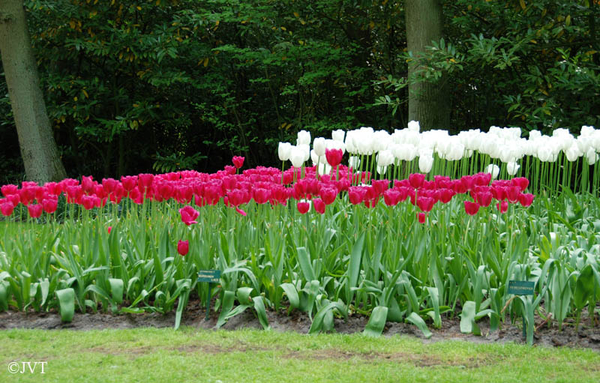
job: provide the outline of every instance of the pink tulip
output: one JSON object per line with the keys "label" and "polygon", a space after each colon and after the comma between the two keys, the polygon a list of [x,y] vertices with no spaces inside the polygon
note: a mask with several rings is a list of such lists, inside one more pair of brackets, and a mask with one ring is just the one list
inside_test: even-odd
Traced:
{"label": "pink tulip", "polygon": [[0,201],[0,212],[5,216],[9,216],[13,213],[14,209],[14,207],[13,203],[9,200],[4,200]]}
{"label": "pink tulip", "polygon": [[28,210],[29,214],[32,218],[39,218],[41,215],[43,211],[43,206],[39,204],[33,204],[28,206]]}
{"label": "pink tulip", "polygon": [[196,219],[198,218],[200,213],[196,210],[190,206],[189,205],[179,209],[179,210],[181,217],[182,222],[189,226],[189,225],[197,223]]}
{"label": "pink tulip", "polygon": [[316,211],[320,214],[324,214],[325,212],[326,206],[323,200],[321,199],[313,199],[312,201],[315,211]]}
{"label": "pink tulip", "polygon": [[177,248],[178,253],[182,256],[185,256],[189,251],[189,241],[185,241],[179,240]]}
{"label": "pink tulip", "polygon": [[245,157],[238,156],[234,156],[232,160],[233,163],[236,169],[238,169],[242,167],[244,163]]}
{"label": "pink tulip", "polygon": [[340,149],[326,149],[325,153],[327,162],[330,163],[328,164],[334,168],[335,168],[341,163],[343,156],[343,151]]}
{"label": "pink tulip", "polygon": [[310,209],[310,202],[298,202],[297,207],[298,211],[302,214],[306,214]]}
{"label": "pink tulip", "polygon": [[479,212],[480,205],[476,203],[468,201],[464,201],[464,204],[465,210],[467,214],[472,216],[477,214],[478,210]]}
{"label": "pink tulip", "polygon": [[425,179],[425,175],[418,173],[414,173],[416,174],[410,174],[409,176],[409,180],[410,186],[411,186],[416,189],[420,188],[422,185]]}

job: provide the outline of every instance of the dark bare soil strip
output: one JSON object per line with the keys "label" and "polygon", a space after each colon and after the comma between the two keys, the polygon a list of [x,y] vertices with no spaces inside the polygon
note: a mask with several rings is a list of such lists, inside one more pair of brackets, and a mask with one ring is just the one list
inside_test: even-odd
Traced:
{"label": "dark bare soil strip", "polygon": [[[10,312],[0,313],[0,330],[21,328],[34,329],[62,329],[85,330],[120,329],[147,327],[162,328],[173,327],[175,320],[175,313],[164,314],[153,313],[112,315],[103,313],[76,314],[71,323],[62,323],[57,312]],[[489,332],[489,323],[484,320],[478,322],[483,336],[460,333],[460,318],[444,318],[441,329],[430,328],[434,336],[426,340],[420,331],[414,325],[388,322],[384,331],[383,336],[406,335],[422,339],[425,343],[446,340],[460,340],[478,343],[503,343],[508,342],[523,343],[520,321],[514,324],[506,322],[499,331]],[[579,333],[575,334],[574,323],[567,321],[560,332],[556,324],[549,325],[539,322],[534,338],[534,344],[549,347],[573,347],[588,348],[600,352],[600,326],[592,327],[586,315],[580,326]],[[308,333],[311,323],[307,315],[295,311],[289,315],[284,311],[278,312],[267,312],[269,323],[272,329],[278,331],[291,331],[301,333]],[[205,321],[205,309],[197,301],[189,303],[182,319],[182,325],[205,329],[214,329],[219,314],[212,312],[209,320]],[[347,321],[335,318],[335,332],[347,334],[363,332],[369,318],[362,316],[350,316]],[[223,329],[232,330],[247,328],[262,329],[259,321],[251,311],[247,311],[229,320]],[[346,357],[369,358],[365,355],[335,356],[328,355],[335,358]],[[223,352],[232,352],[237,351],[228,349]],[[222,352],[216,349],[211,352]]]}

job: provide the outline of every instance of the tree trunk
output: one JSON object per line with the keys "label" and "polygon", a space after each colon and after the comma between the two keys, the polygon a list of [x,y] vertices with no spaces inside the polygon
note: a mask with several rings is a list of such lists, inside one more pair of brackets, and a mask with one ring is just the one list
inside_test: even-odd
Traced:
{"label": "tree trunk", "polygon": [[42,92],[40,88],[37,67],[30,41],[23,4],[23,0],[0,0],[0,52],[19,140],[21,153],[28,180],[40,182],[57,181],[66,177],[65,169],[59,157],[57,148],[47,114]]}
{"label": "tree trunk", "polygon": [[[444,81],[443,77],[435,82],[421,81],[414,83],[409,81],[409,120],[419,121],[422,130],[437,129],[447,129],[449,124],[450,110],[450,100],[445,91]],[[441,0],[406,0],[405,5],[408,50],[412,52],[417,59],[421,53],[425,51],[425,47],[432,46],[432,41],[439,41],[442,37],[443,16]],[[419,70],[418,59],[409,65],[408,79],[412,79],[415,73]]]}

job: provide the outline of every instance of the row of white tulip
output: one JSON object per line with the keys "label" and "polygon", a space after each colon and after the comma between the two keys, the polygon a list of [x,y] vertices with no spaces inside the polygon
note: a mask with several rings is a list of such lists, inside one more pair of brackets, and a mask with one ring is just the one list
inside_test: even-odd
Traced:
{"label": "row of white tulip", "polygon": [[[555,129],[550,137],[536,130],[529,132],[528,138],[521,137],[522,132],[520,128],[503,128],[492,126],[487,133],[476,129],[463,131],[455,136],[444,130],[434,130],[421,132],[419,122],[411,121],[406,129],[396,130],[391,134],[384,130],[375,130],[369,127],[364,127],[346,132],[342,130],[333,130],[331,140],[320,137],[314,138],[312,151],[310,148],[311,140],[310,132],[303,130],[298,133],[296,145],[288,143],[280,143],[278,153],[281,161],[290,160],[293,166],[300,167],[311,158],[313,165],[319,164],[319,171],[326,174],[330,169],[325,158],[325,149],[340,149],[350,154],[349,166],[358,167],[360,157],[376,154],[377,169],[380,173],[385,172],[388,166],[405,161],[411,161],[418,157],[419,170],[423,173],[428,173],[432,168],[435,154],[440,158],[450,161],[455,161],[470,157],[475,153],[485,154],[506,164],[507,173],[514,176],[520,167],[519,161],[528,156],[536,158],[543,162],[555,162],[562,150],[568,161],[575,161],[582,157],[586,158],[588,164],[595,164],[600,150],[600,131],[591,126],[583,126],[578,137],[573,136],[567,129]],[[494,172],[495,168],[491,166],[487,171]]]}

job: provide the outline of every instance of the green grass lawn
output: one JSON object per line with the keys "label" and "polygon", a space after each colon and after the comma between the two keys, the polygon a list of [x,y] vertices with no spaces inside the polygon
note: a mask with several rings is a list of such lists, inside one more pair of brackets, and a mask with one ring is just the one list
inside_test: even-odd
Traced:
{"label": "green grass lawn", "polygon": [[[348,335],[329,334],[312,336],[298,334],[250,330],[234,331],[210,331],[184,328],[177,331],[170,329],[142,329],[87,331],[56,330],[9,330],[0,332],[0,359],[2,366],[0,381],[5,382],[242,382],[526,382],[600,382],[600,354],[591,350],[575,349],[555,349],[509,344],[478,344],[456,341],[423,344],[421,340],[407,337],[369,338],[360,334]],[[9,365],[16,362],[20,366],[25,362],[47,362],[41,375],[41,363],[32,372],[10,374]]]}

